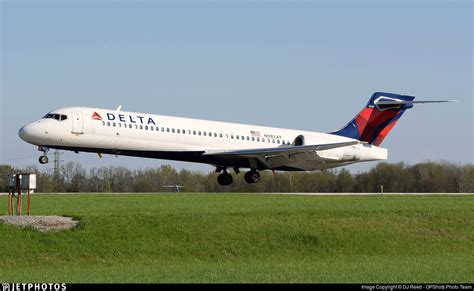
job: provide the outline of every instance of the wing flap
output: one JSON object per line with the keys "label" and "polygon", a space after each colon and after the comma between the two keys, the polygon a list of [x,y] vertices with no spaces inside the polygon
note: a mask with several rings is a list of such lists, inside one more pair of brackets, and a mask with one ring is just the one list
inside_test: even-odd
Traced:
{"label": "wing flap", "polygon": [[218,151],[213,150],[205,151],[203,155],[206,156],[212,156],[222,158],[226,158],[230,159],[235,158],[255,158],[260,160],[264,159],[266,160],[279,157],[289,157],[300,154],[315,153],[318,151],[322,151],[327,150],[365,143],[360,141],[350,141],[346,142],[323,144],[316,145],[294,146],[289,146],[273,148],[266,148],[243,150]]}

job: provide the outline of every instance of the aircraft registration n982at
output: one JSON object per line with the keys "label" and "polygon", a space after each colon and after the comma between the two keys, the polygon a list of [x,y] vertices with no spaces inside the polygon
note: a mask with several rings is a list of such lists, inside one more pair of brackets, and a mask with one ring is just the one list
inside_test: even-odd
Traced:
{"label": "aircraft registration n982at", "polygon": [[229,123],[122,111],[120,107],[115,110],[81,107],[70,107],[51,111],[42,118],[22,127],[19,131],[19,136],[25,141],[37,146],[44,154],[38,160],[43,164],[48,162],[47,152],[50,148],[80,152],[120,155],[201,163],[213,165],[220,174],[217,182],[223,186],[232,184],[232,177],[228,172],[229,167],[239,174],[241,168],[251,169],[244,176],[246,183],[256,183],[261,179],[258,171],[265,170],[292,171],[309,171],[327,169],[365,161],[387,160],[387,149],[380,147],[381,143],[405,111],[417,103],[429,103],[450,102],[456,100],[414,101],[415,97],[390,93],[376,92],[371,97],[366,106],[342,129],[328,133],[312,132],[233,123]]}

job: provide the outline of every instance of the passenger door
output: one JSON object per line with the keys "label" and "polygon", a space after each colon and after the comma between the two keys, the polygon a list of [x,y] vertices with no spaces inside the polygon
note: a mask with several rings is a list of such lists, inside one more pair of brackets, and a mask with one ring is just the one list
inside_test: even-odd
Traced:
{"label": "passenger door", "polygon": [[84,125],[82,112],[80,111],[73,111],[72,116],[72,133],[75,134],[83,134]]}

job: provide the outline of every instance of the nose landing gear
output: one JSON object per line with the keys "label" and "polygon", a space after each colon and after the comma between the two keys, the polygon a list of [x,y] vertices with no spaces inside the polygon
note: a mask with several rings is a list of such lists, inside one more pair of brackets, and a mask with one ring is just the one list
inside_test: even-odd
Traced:
{"label": "nose landing gear", "polygon": [[47,154],[49,150],[49,148],[41,146],[39,146],[38,149],[39,151],[43,151],[44,154],[39,158],[39,160],[40,164],[44,164],[48,163],[48,158]]}
{"label": "nose landing gear", "polygon": [[39,160],[40,164],[44,164],[48,163],[48,156],[44,155],[40,157]]}

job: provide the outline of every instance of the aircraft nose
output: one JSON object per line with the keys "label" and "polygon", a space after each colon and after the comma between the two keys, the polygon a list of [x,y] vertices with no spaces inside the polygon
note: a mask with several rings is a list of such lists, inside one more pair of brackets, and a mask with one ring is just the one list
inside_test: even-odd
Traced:
{"label": "aircraft nose", "polygon": [[26,141],[28,135],[27,130],[28,132],[28,125],[24,125],[26,126],[21,127],[18,133],[20,138]]}
{"label": "aircraft nose", "polygon": [[20,128],[19,132],[18,133],[20,138],[25,141],[27,142],[31,142],[33,137],[34,137],[33,126],[32,127],[31,123]]}

